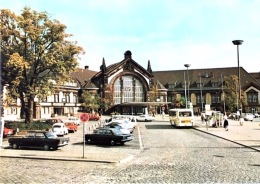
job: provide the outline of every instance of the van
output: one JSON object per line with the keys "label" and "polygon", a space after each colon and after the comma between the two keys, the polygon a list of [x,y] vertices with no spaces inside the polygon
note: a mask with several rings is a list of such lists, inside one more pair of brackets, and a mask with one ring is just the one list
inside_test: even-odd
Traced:
{"label": "van", "polygon": [[178,127],[185,127],[189,126],[190,127],[194,126],[194,116],[193,109],[170,109],[169,112],[169,118],[171,125]]}

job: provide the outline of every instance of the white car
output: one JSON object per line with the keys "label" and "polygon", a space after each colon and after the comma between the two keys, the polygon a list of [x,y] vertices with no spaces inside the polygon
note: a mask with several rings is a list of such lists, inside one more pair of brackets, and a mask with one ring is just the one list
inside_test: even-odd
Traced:
{"label": "white car", "polygon": [[135,128],[134,124],[127,119],[120,119],[114,120],[114,119],[107,125],[118,125],[122,127],[122,128],[127,130],[130,131],[131,134],[133,132]]}
{"label": "white car", "polygon": [[80,119],[76,117],[69,117],[68,120],[69,121],[73,122],[77,125],[80,125]]}
{"label": "white car", "polygon": [[255,118],[259,118],[260,116],[260,114],[256,113],[254,115]]}
{"label": "white car", "polygon": [[246,113],[244,119],[246,121],[253,121],[254,115],[251,113]]}
{"label": "white car", "polygon": [[109,124],[103,127],[104,129],[104,127],[107,128],[115,128],[119,130],[124,134],[131,134],[130,130],[127,129],[122,127],[120,124],[114,123],[116,124],[110,123],[112,124]]}
{"label": "white car", "polygon": [[143,115],[141,115],[135,119],[137,119],[137,121],[146,121],[144,122],[153,121],[155,118],[154,117],[147,114]]}
{"label": "white car", "polygon": [[57,123],[53,124],[52,128],[52,132],[56,134],[58,136],[63,136],[68,134],[68,129],[64,123]]}

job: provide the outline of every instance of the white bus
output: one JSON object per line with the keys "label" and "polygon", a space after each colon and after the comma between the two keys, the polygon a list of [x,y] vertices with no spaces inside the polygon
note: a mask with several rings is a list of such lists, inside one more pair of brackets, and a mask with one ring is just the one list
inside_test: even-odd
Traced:
{"label": "white bus", "polygon": [[183,127],[187,126],[192,127],[194,124],[194,114],[192,109],[170,109],[169,112],[169,118],[171,125],[173,125],[177,127]]}

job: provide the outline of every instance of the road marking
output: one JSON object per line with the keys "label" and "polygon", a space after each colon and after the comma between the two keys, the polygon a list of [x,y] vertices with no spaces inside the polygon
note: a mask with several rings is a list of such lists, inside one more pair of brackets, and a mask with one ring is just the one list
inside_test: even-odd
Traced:
{"label": "road marking", "polygon": [[138,129],[139,141],[140,149],[143,150],[144,149],[142,140],[140,131],[139,127],[136,128]]}

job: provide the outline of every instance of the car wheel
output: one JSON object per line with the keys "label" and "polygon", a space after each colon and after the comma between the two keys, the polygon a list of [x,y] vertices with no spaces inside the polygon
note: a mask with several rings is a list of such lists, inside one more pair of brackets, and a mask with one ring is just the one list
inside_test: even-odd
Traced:
{"label": "car wheel", "polygon": [[50,149],[50,146],[46,144],[43,146],[43,148],[46,152],[47,151]]}
{"label": "car wheel", "polygon": [[113,140],[111,140],[110,143],[110,145],[114,146],[115,145],[115,141]]}
{"label": "car wheel", "polygon": [[91,139],[87,139],[87,144],[91,144],[92,142],[92,140]]}
{"label": "car wheel", "polygon": [[57,146],[53,146],[52,148],[53,150],[57,150],[59,148]]}
{"label": "car wheel", "polygon": [[12,143],[12,148],[14,149],[18,149],[19,148],[18,144],[14,143],[13,145]]}

